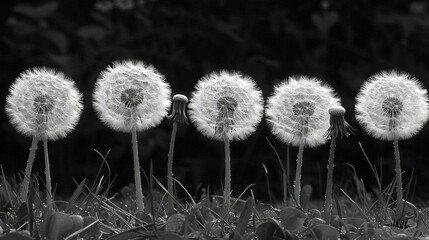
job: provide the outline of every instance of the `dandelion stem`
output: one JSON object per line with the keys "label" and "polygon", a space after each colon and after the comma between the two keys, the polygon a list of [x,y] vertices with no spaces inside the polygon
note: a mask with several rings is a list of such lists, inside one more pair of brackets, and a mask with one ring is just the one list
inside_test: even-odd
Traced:
{"label": "dandelion stem", "polygon": [[[337,136],[337,132],[335,132],[331,135],[331,140],[328,164],[327,181],[325,197],[325,221],[330,224],[331,214],[332,204],[333,184],[333,177],[334,161],[336,142]],[[337,129],[333,130],[337,131]]]}
{"label": "dandelion stem", "polygon": [[395,137],[393,141],[394,147],[395,162],[396,164],[395,168],[396,170],[396,190],[397,194],[396,205],[396,222],[398,222],[402,219],[403,209],[403,194],[402,189],[403,191],[402,184],[402,176],[400,158],[399,146],[397,137]]}
{"label": "dandelion stem", "polygon": [[53,210],[53,203],[52,188],[51,184],[50,165],[48,151],[47,137],[45,134],[43,137],[44,155],[45,163],[45,167],[46,187],[46,192],[47,204],[48,210]]}
{"label": "dandelion stem", "polygon": [[226,216],[228,216],[230,208],[230,202],[231,182],[231,178],[230,159],[230,144],[229,139],[226,132],[223,133],[223,138],[225,146],[225,172],[224,201],[224,211]]}
{"label": "dandelion stem", "polygon": [[143,196],[142,189],[141,177],[140,172],[140,166],[138,153],[137,136],[136,124],[135,123],[131,130],[132,138],[132,144],[133,154],[134,168],[136,195],[137,208],[137,212],[143,212],[144,208]]}
{"label": "dandelion stem", "polygon": [[303,159],[304,143],[303,141],[302,141],[299,146],[299,148],[297,158],[297,163],[295,180],[294,187],[295,185],[294,192],[295,198],[297,202],[297,205],[300,206],[301,204],[300,200],[301,198],[301,172]]}
{"label": "dandelion stem", "polygon": [[27,198],[30,181],[31,173],[36,151],[39,139],[37,136],[33,136],[32,143],[30,148],[30,152],[28,158],[23,181],[21,185],[20,194],[20,201],[23,203],[27,201]]}
{"label": "dandelion stem", "polygon": [[282,180],[283,190],[282,188],[283,192],[283,201],[286,206],[288,202],[287,199],[287,183],[288,181],[287,176],[288,176],[285,171],[282,171]]}
{"label": "dandelion stem", "polygon": [[286,149],[286,173],[284,172],[282,173],[286,176],[283,176],[283,182],[284,188],[283,186],[284,201],[287,206],[288,202],[288,192],[290,177],[290,144],[287,144]]}
{"label": "dandelion stem", "polygon": [[173,184],[173,155],[174,151],[175,141],[177,130],[178,123],[174,122],[170,141],[170,145],[169,149],[167,167],[167,186],[169,194],[168,195],[168,212],[169,212],[174,209],[173,200],[174,193]]}

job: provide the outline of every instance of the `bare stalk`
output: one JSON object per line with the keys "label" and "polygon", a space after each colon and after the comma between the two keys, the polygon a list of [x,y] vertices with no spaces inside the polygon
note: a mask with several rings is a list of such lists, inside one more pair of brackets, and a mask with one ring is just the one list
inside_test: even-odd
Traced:
{"label": "bare stalk", "polygon": [[174,206],[173,199],[174,194],[173,181],[173,156],[176,136],[178,123],[174,122],[170,141],[170,145],[169,149],[167,167],[167,186],[169,194],[168,195],[168,212],[172,210],[173,210]]}
{"label": "bare stalk", "polygon": [[329,156],[328,165],[327,180],[325,200],[325,222],[330,223],[331,214],[332,206],[333,183],[333,178],[334,160],[335,150],[337,135],[336,133],[335,133],[331,135],[331,142]]}

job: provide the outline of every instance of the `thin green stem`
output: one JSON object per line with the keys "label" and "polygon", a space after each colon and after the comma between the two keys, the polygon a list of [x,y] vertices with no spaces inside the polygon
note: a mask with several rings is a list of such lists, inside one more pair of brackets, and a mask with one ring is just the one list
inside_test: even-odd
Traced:
{"label": "thin green stem", "polygon": [[173,156],[176,136],[178,123],[174,122],[170,141],[170,145],[169,149],[167,167],[167,186],[169,194],[168,195],[168,211],[166,212],[170,212],[174,208],[173,199],[174,194],[173,181]]}
{"label": "thin green stem", "polygon": [[47,197],[46,195],[47,200],[47,204],[48,210],[53,210],[53,203],[52,188],[51,183],[50,166],[48,150],[47,137],[45,134],[43,137],[44,154],[45,164],[45,169],[46,185]]}
{"label": "thin green stem", "polygon": [[131,130],[132,138],[133,159],[134,165],[134,175],[135,179],[136,195],[137,208],[137,212],[143,212],[144,208],[143,196],[142,189],[141,177],[140,172],[140,165],[138,153],[137,132],[136,128],[136,124],[135,123]]}
{"label": "thin green stem", "polygon": [[230,144],[229,139],[226,132],[223,133],[223,137],[225,148],[225,174],[224,201],[224,209],[226,217],[228,217],[229,212],[230,208],[230,203],[231,183],[231,178],[230,159]]}
{"label": "thin green stem", "polygon": [[299,146],[299,148],[297,158],[297,163],[295,180],[294,185],[294,193],[296,201],[298,206],[301,206],[301,172],[303,159],[304,143],[305,142],[301,142]]}
{"label": "thin green stem", "polygon": [[[329,224],[330,222],[332,206],[333,183],[333,175],[334,163],[335,149],[337,136],[337,132],[335,132],[331,135],[331,140],[328,164],[327,181],[325,197],[325,212],[324,210],[325,217],[325,221]],[[337,129],[333,130],[337,131]]]}
{"label": "thin green stem", "polygon": [[396,191],[397,195],[396,204],[396,221],[398,222],[402,219],[403,211],[403,198],[402,177],[401,166],[400,157],[399,146],[397,137],[395,137],[393,141],[394,147],[395,162],[396,178]]}
{"label": "thin green stem", "polygon": [[28,190],[29,188],[31,174],[35,156],[36,151],[39,139],[37,136],[33,136],[32,143],[30,148],[30,152],[28,157],[27,164],[25,170],[23,181],[21,185],[19,198],[22,204],[23,203],[27,201]]}

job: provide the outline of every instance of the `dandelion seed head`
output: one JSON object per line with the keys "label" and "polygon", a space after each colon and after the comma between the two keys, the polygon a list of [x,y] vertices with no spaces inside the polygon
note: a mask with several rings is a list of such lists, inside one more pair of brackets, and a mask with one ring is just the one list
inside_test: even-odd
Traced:
{"label": "dandelion seed head", "polygon": [[232,97],[228,96],[223,97],[219,98],[216,105],[219,111],[229,111],[234,112],[238,105],[237,101]]}
{"label": "dandelion seed head", "polygon": [[296,103],[295,103],[292,108],[293,112],[296,116],[304,116],[309,117],[313,115],[314,113],[315,108],[315,104],[311,102],[305,101],[301,101]]}
{"label": "dandelion seed head", "polygon": [[13,126],[24,135],[41,138],[45,136],[50,140],[56,140],[64,137],[73,130],[79,119],[83,107],[82,100],[82,96],[77,89],[73,81],[60,72],[49,68],[41,67],[26,70],[19,76],[11,87],[6,102],[6,112]]}
{"label": "dandelion seed head", "polygon": [[50,96],[46,95],[40,95],[36,97],[35,96],[33,103],[33,105],[37,114],[46,114],[50,112],[53,109],[54,105],[54,101]]}
{"label": "dandelion seed head", "polygon": [[387,114],[388,117],[395,117],[400,114],[403,108],[403,104],[402,101],[395,97],[388,97],[383,101],[382,105],[382,108],[385,114]]}
{"label": "dandelion seed head", "polygon": [[409,74],[396,71],[382,71],[370,77],[362,86],[356,98],[357,103],[355,107],[357,120],[370,135],[383,140],[406,139],[414,135],[421,129],[428,119],[429,114],[428,107],[429,109],[427,92],[415,78],[409,76]]}
{"label": "dandelion seed head", "polygon": [[330,117],[328,111],[330,107],[339,104],[339,100],[335,95],[333,89],[316,78],[305,76],[292,76],[275,87],[273,95],[268,99],[266,109],[267,122],[269,123],[272,133],[283,142],[296,146],[302,144],[312,147],[325,143],[324,133],[328,130]]}
{"label": "dandelion seed head", "polygon": [[244,139],[254,132],[258,123],[259,123],[263,113],[263,106],[262,93],[251,78],[238,72],[220,71],[222,72],[214,72],[204,77],[197,83],[196,88],[192,95],[189,106],[189,115],[191,120],[196,126],[198,130],[206,136],[214,139],[221,140],[223,135],[226,134],[230,140],[239,140]]}
{"label": "dandelion seed head", "polygon": [[164,77],[152,66],[139,61],[128,61],[116,61],[99,75],[93,95],[93,105],[101,121],[113,129],[119,131],[126,132],[130,132],[135,124],[137,130],[146,130],[159,124],[168,112],[171,102],[170,98],[171,92],[169,85],[165,82]]}
{"label": "dandelion seed head", "polygon": [[143,102],[144,98],[143,93],[142,95],[142,90],[137,88],[129,88],[122,91],[120,97],[122,103],[127,107],[136,107]]}

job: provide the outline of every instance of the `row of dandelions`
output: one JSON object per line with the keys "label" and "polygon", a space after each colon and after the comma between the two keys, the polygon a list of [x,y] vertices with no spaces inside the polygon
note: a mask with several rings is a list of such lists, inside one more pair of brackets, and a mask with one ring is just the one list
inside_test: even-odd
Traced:
{"label": "row of dandelions", "polygon": [[[347,136],[354,130],[344,119],[345,109],[341,106],[332,89],[316,79],[303,76],[293,77],[275,87],[274,94],[268,100],[266,111],[267,121],[271,127],[272,133],[285,143],[299,147],[297,158],[297,164],[294,185],[294,196],[297,206],[300,206],[301,178],[301,171],[304,146],[313,147],[324,143],[328,139],[332,140],[328,162],[327,185],[325,200],[324,216],[326,221],[330,221],[332,206],[332,188],[335,147],[337,137]],[[363,85],[356,98],[357,102],[355,107],[357,120],[367,132],[376,138],[393,141],[394,145],[396,180],[396,225],[402,224],[405,203],[403,199],[402,176],[398,140],[408,139],[417,133],[426,122],[429,116],[429,108],[427,92],[416,79],[411,77],[407,74],[394,71],[382,71],[370,77]]]}
{"label": "row of dandelions", "polygon": [[[352,129],[344,119],[345,109],[340,106],[340,101],[331,87],[314,77],[302,76],[292,76],[275,87],[273,95],[268,99],[265,110],[268,122],[273,134],[287,144],[298,147],[297,164],[294,185],[294,197],[297,206],[300,206],[301,182],[301,174],[304,147],[313,147],[323,144],[330,138],[331,146],[328,163],[327,186],[325,198],[325,217],[329,222],[332,205],[332,184],[335,148],[337,137],[348,136]],[[38,141],[43,140],[45,153],[47,197],[47,207],[52,209],[52,199],[47,141],[65,137],[75,126],[82,110],[81,95],[71,81],[61,73],[47,68],[37,68],[23,72],[11,88],[7,101],[6,110],[13,125],[22,133],[33,137],[33,140],[20,192],[21,203],[26,201],[32,166]],[[171,103],[170,97],[171,91],[163,76],[153,66],[137,61],[123,61],[114,63],[101,73],[96,85],[93,96],[93,105],[100,119],[114,130],[131,133],[136,191],[137,212],[144,210],[137,142],[137,132],[156,126],[166,116]],[[230,141],[242,140],[251,135],[260,121],[264,112],[262,93],[251,78],[236,72],[221,71],[207,75],[198,82],[190,100],[189,117],[203,135],[225,142],[224,212],[229,213],[231,188],[230,149]],[[417,81],[406,74],[392,71],[375,74],[363,85],[357,97],[356,116],[358,120],[370,134],[377,138],[394,141],[396,163],[397,223],[402,219],[403,206],[402,185],[398,140],[409,138],[421,129],[429,116],[427,94]],[[168,210],[173,211],[173,155],[175,138],[178,123],[187,123],[186,110],[187,96],[176,94],[173,98],[173,112],[167,117],[174,121],[168,156]]]}

